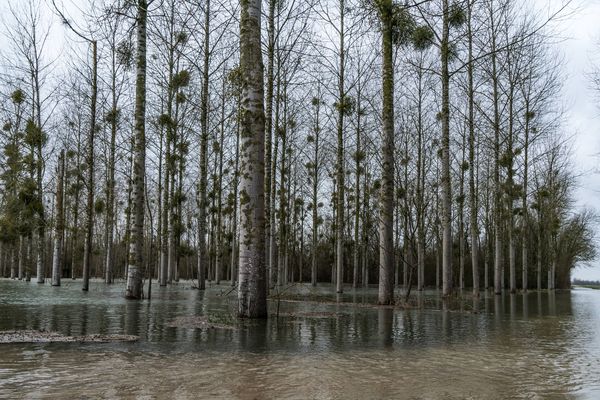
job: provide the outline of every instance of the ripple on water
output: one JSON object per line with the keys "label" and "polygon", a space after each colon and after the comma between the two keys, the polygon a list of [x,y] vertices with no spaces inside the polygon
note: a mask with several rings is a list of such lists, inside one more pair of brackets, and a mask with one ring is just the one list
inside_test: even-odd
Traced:
{"label": "ripple on water", "polygon": [[[331,303],[327,304],[281,303],[281,318],[241,324],[234,330],[188,328],[168,325],[177,318],[198,316],[232,322],[234,298],[221,296],[219,289],[209,289],[204,293],[187,289],[185,285],[164,289],[154,288],[152,302],[133,303],[122,300],[122,285],[107,286],[94,282],[90,293],[82,293],[76,282],[62,289],[0,280],[0,329],[48,329],[71,335],[122,333],[139,335],[143,340],[132,344],[77,344],[5,345],[0,356],[0,398],[10,399],[23,397],[74,398],[89,396],[108,398],[125,397],[139,398],[306,399],[359,399],[382,398],[447,399],[550,398],[600,398],[600,383],[597,368],[600,362],[600,292],[578,291],[567,293],[481,298],[479,314],[425,310],[398,311]],[[375,294],[368,291],[344,297],[344,301],[354,298],[370,299]],[[429,304],[436,304],[436,294],[427,294]],[[328,302],[336,299],[319,288]]]}

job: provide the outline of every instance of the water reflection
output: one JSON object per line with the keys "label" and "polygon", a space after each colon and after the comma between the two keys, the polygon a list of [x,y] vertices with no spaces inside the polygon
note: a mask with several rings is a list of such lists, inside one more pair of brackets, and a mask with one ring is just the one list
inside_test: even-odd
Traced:
{"label": "water reflection", "polygon": [[475,297],[475,295],[472,300],[472,307],[473,313],[478,314],[480,311],[481,302],[479,297]]}
{"label": "water reflection", "polygon": [[548,300],[549,314],[553,316],[556,316],[556,311],[557,313],[556,306],[556,293],[553,291],[552,291],[548,293]]}
{"label": "water reflection", "polygon": [[[280,318],[266,321],[236,321],[235,314],[235,295],[223,296],[217,287],[202,293],[183,284],[168,288],[153,288],[153,302],[127,302],[122,299],[122,285],[105,286],[94,282],[89,293],[83,294],[75,282],[58,289],[19,282],[0,281],[0,329],[46,329],[73,335],[100,333],[123,333],[140,335],[141,341],[134,344],[86,345],[5,345],[0,360],[0,398],[22,397],[25,392],[38,392],[53,398],[83,397],[106,390],[102,382],[114,382],[112,397],[133,397],[196,398],[199,393],[208,398],[357,398],[465,398],[471,393],[474,398],[499,398],[564,397],[597,398],[600,394],[600,381],[594,366],[600,364],[600,292],[584,290],[569,292],[495,295],[484,291],[479,299],[467,296],[462,303],[444,301],[438,292],[415,293],[416,308],[405,310],[347,304],[358,298],[362,304],[376,303],[376,290],[355,290],[338,296],[328,287],[311,288],[303,286],[290,296],[295,300],[309,293],[322,302],[282,301]],[[236,329],[198,329],[170,326],[175,317],[203,316],[224,324],[234,324]]]}
{"label": "water reflection", "polygon": [[392,309],[388,308],[380,308],[378,311],[378,331],[379,339],[383,347],[391,347],[393,343],[393,326],[394,314]]}
{"label": "water reflection", "polygon": [[516,306],[517,308],[516,301],[517,294],[513,293],[512,293],[509,295],[510,299],[510,317],[511,321],[514,321],[516,317],[517,311]]}

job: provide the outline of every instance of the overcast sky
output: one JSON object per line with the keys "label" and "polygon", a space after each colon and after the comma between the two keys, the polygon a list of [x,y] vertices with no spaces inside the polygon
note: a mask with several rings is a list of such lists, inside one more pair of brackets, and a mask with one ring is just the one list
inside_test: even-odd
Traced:
{"label": "overcast sky", "polygon": [[[598,156],[600,152],[600,97],[592,88],[589,75],[595,63],[600,66],[598,54],[600,50],[600,1],[592,0],[582,0],[579,4],[579,10],[567,20],[561,22],[561,30],[565,40],[559,44],[565,57],[567,77],[564,87],[564,98],[568,113],[565,128],[568,134],[573,134],[575,138],[574,149],[574,164],[581,174],[580,181],[580,186],[577,191],[577,202],[580,207],[587,207],[600,209],[600,177],[598,171],[597,164],[600,160]],[[591,268],[578,268],[574,274],[574,278],[600,280],[600,259]],[[598,226],[598,244],[600,247],[600,226]]]}

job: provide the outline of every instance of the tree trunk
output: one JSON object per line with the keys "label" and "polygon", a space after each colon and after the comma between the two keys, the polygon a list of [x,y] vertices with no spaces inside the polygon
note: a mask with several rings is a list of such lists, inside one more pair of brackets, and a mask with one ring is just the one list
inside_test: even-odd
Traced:
{"label": "tree trunk", "polygon": [[77,258],[79,251],[79,219],[80,213],[79,202],[81,182],[81,175],[80,171],[81,165],[81,130],[78,126],[77,135],[76,167],[77,171],[75,181],[75,189],[72,197],[73,209],[73,221],[71,237],[71,279],[76,280],[76,272],[75,270]]}
{"label": "tree trunk", "polygon": [[287,156],[287,109],[288,105],[287,94],[287,85],[284,81],[283,94],[284,107],[283,116],[283,126],[277,128],[277,134],[281,137],[282,155],[280,162],[280,175],[279,198],[279,214],[278,218],[279,224],[279,242],[277,266],[277,282],[278,286],[287,284],[287,271],[286,267],[287,251],[287,189],[286,184]]}
{"label": "tree trunk", "polygon": [[181,250],[180,252],[182,238],[182,234],[185,228],[184,227],[182,218],[183,214],[183,178],[185,170],[185,159],[183,147],[180,144],[179,149],[179,160],[177,184],[176,220],[175,238],[173,246],[174,250],[175,268],[175,281],[179,282],[180,278]]}
{"label": "tree trunk", "polygon": [[425,153],[423,135],[423,112],[422,108],[423,102],[423,70],[420,64],[418,71],[418,76],[417,131],[417,177],[416,200],[417,236],[417,289],[423,292],[425,284],[425,245],[425,197],[424,193],[425,189]]}
{"label": "tree trunk", "polygon": [[272,200],[272,196],[271,192],[272,188],[272,179],[271,166],[273,150],[272,148],[273,126],[273,109],[274,77],[275,33],[276,26],[275,23],[275,13],[277,0],[269,0],[268,21],[267,65],[266,104],[265,133],[265,211],[266,215],[265,224],[265,240],[266,266],[268,273],[268,286],[271,285],[272,276],[273,260],[271,256],[271,244],[273,240],[271,224],[273,224]]}
{"label": "tree trunk", "polygon": [[370,184],[368,168],[368,163],[365,163],[365,172],[363,175],[363,191],[364,195],[363,202],[362,241],[363,251],[363,287],[368,288],[369,282],[369,254],[368,256],[369,248],[369,236],[370,234],[369,229],[371,225],[369,208],[370,204]]}
{"label": "tree trunk", "polygon": [[[177,174],[176,180],[177,182],[174,209],[175,217],[174,219],[175,223],[173,233],[174,238],[172,246],[173,250],[173,254],[175,269],[174,278],[177,283],[180,280],[181,248],[182,237],[185,227],[183,220],[183,204],[184,200],[183,189],[183,177],[184,177],[186,161],[185,162],[186,147],[182,131],[179,141],[173,151],[178,152],[176,160],[177,164],[173,172]],[[180,102],[176,101],[175,104],[175,133],[178,134],[178,126],[180,118]]]}
{"label": "tree trunk", "polygon": [[206,0],[204,32],[204,47],[202,76],[201,111],[200,119],[201,129],[200,152],[200,168],[198,218],[198,259],[197,261],[198,289],[204,291],[206,283],[206,268],[208,261],[207,252],[206,233],[207,218],[206,211],[207,207],[208,159],[208,116],[210,52],[210,0]]}
{"label": "tree trunk", "polygon": [[138,0],[137,14],[137,47],[136,74],[135,119],[134,133],[135,137],[133,177],[133,199],[132,203],[133,219],[131,230],[131,240],[129,252],[126,298],[131,299],[142,299],[142,270],[144,263],[143,247],[144,243],[145,191],[145,162],[146,150],[145,129],[146,75],[146,34],[147,0]]}
{"label": "tree trunk", "polygon": [[[172,118],[172,91],[170,87],[167,103],[167,112],[168,120],[166,126],[166,133],[164,154],[165,154],[164,168],[162,189],[163,191],[162,205],[161,216],[162,224],[160,257],[161,279],[160,286],[165,286],[172,281],[172,273],[170,259],[169,255],[170,233],[169,229],[170,225],[170,209],[172,200],[171,193],[171,182],[173,159],[172,152],[173,130],[171,118]],[[172,83],[173,67],[172,60],[169,60],[169,87]]]}
{"label": "tree trunk", "polygon": [[94,173],[94,158],[96,127],[96,108],[98,88],[97,79],[98,60],[97,59],[97,41],[91,41],[93,55],[91,99],[90,118],[90,130],[88,138],[88,145],[87,164],[88,168],[87,185],[88,192],[87,195],[86,218],[86,233],[84,249],[83,272],[83,283],[82,290],[89,291],[89,285],[93,239],[94,215]]}
{"label": "tree trunk", "polygon": [[336,182],[337,189],[336,204],[336,262],[335,269],[337,274],[336,279],[336,293],[343,293],[343,263],[344,257],[343,253],[344,237],[344,198],[345,182],[344,159],[344,118],[346,98],[345,87],[345,29],[344,20],[346,9],[346,5],[345,0],[339,0],[340,15],[339,42],[339,52],[338,101],[337,136]]}
{"label": "tree trunk", "polygon": [[469,150],[469,198],[470,220],[471,257],[473,290],[473,295],[478,297],[480,289],[479,280],[479,236],[477,204],[477,190],[475,180],[475,123],[474,106],[475,102],[474,95],[475,94],[473,77],[474,73],[473,56],[472,12],[473,1],[468,0],[468,23],[467,27],[468,31],[468,67],[467,71],[468,77],[468,120],[469,138],[468,142]]}
{"label": "tree trunk", "polygon": [[552,232],[548,235],[549,245],[549,250],[550,248],[549,255],[550,261],[548,271],[548,280],[547,287],[549,291],[555,290],[555,275],[557,260],[556,262],[557,257],[555,248],[556,246],[556,241]]}
{"label": "tree trunk", "polygon": [[[37,189],[37,199],[38,205],[36,226],[34,235],[35,243],[37,278],[37,283],[44,283],[45,279],[45,225],[46,227],[43,187],[44,158],[43,153],[44,140],[38,140],[33,151],[37,154],[31,159],[35,159],[35,169]],[[43,83],[40,79],[41,67],[40,69],[41,48],[39,53],[38,48],[37,30],[35,26],[32,28],[33,34],[31,41],[33,48],[34,60],[31,66],[33,101],[33,106],[36,124],[41,136],[42,133],[42,117],[41,113],[42,101],[41,88]],[[26,276],[27,281],[31,280],[28,272]],[[33,245],[29,240],[29,246]]]}
{"label": "tree trunk", "polygon": [[299,266],[299,277],[298,281],[301,285],[304,281],[304,274],[303,276],[304,268],[304,264],[305,260],[304,253],[305,239],[304,235],[305,233],[304,229],[305,213],[304,202],[302,205],[300,223],[300,243]]}
{"label": "tree trunk", "polygon": [[44,250],[45,242],[45,234],[40,234],[41,228],[36,234],[36,279],[38,284],[43,284],[45,281],[45,267],[43,259]]}
{"label": "tree trunk", "polygon": [[11,269],[10,278],[13,280],[17,278],[18,277],[17,270],[17,266],[19,263],[18,258],[18,248],[16,252],[14,243],[11,249],[11,258],[10,258],[12,262],[11,265]]}
{"label": "tree trunk", "polygon": [[[177,222],[176,186],[175,171],[176,167],[175,165],[177,142],[177,133],[175,127],[175,122],[170,122],[173,126],[171,132],[172,136],[171,143],[171,158],[167,163],[167,168],[165,172],[165,178],[169,180],[169,197],[167,209],[168,209],[167,230],[167,277],[168,283],[172,283],[173,281],[177,281],[176,260],[177,256],[176,252],[175,235],[175,226]],[[176,120],[174,117],[172,121]]]}
{"label": "tree trunk", "polygon": [[359,283],[361,257],[360,228],[360,220],[361,204],[360,200],[361,192],[360,188],[361,184],[360,180],[361,174],[362,149],[361,144],[361,133],[362,127],[361,122],[362,112],[361,108],[362,90],[362,83],[360,79],[357,83],[357,110],[356,143],[355,166],[355,207],[354,230],[354,244],[353,267],[353,288],[357,288]]}
{"label": "tree trunk", "polygon": [[[169,191],[168,166],[170,155],[170,143],[169,130],[161,126],[161,136],[165,135],[164,136],[164,148],[163,145],[163,138],[161,137],[160,143],[159,170],[159,186],[158,190],[159,204],[158,211],[160,215],[159,220],[159,230],[158,234],[160,238],[159,245],[159,286],[163,287],[167,286],[168,280],[168,213]],[[162,154],[166,154],[163,159]]]}
{"label": "tree trunk", "polygon": [[133,180],[131,177],[133,173],[134,163],[135,141],[135,137],[132,137],[130,145],[131,145],[128,169],[129,173],[127,181],[127,206],[125,212],[125,219],[124,242],[125,254],[124,279],[127,280],[128,273],[129,257],[129,250],[131,243],[131,230],[132,202],[133,184]]}
{"label": "tree trunk", "polygon": [[64,221],[64,207],[63,203],[64,195],[65,154],[64,150],[62,150],[59,157],[57,173],[56,204],[56,218],[54,238],[52,273],[52,286],[60,286],[61,282],[63,253]]}
{"label": "tree trunk", "polygon": [[503,281],[502,250],[501,232],[502,212],[502,190],[500,182],[500,129],[499,98],[496,48],[496,37],[493,11],[491,11],[491,47],[493,98],[494,116],[494,191],[494,213],[493,217],[494,231],[494,241],[495,245],[494,252],[494,293],[499,296],[502,292]]}
{"label": "tree trunk", "polygon": [[[508,205],[507,209],[509,253],[509,284],[511,293],[515,293],[517,288],[516,281],[516,260],[514,236],[514,217],[513,213],[514,195],[514,189],[513,174],[514,166],[513,143],[514,99],[514,87],[513,82],[508,82],[511,86],[508,93],[508,119],[508,139],[507,143],[508,147],[507,152],[509,161],[507,171],[507,197]],[[508,68],[509,79],[512,79],[512,66],[509,61]]]}
{"label": "tree trunk", "polygon": [[441,48],[441,69],[442,91],[442,109],[441,113],[442,127],[441,151],[442,173],[441,183],[442,185],[442,274],[443,296],[449,296],[452,292],[452,234],[451,230],[452,214],[452,201],[450,167],[450,114],[449,85],[450,81],[449,66],[449,24],[448,17],[449,11],[448,0],[443,0],[443,22]]}
{"label": "tree trunk", "polygon": [[26,260],[25,239],[23,235],[20,235],[19,238],[19,252],[18,250],[19,255],[18,260],[19,258],[18,265],[18,280],[22,280],[24,279],[25,267]]}
{"label": "tree trunk", "polygon": [[223,152],[225,129],[225,107],[226,85],[226,80],[224,76],[222,86],[221,118],[218,159],[218,172],[217,176],[218,184],[216,188],[217,212],[217,232],[216,255],[216,275],[215,280],[217,285],[220,284],[223,267],[223,233],[222,210],[222,205],[223,201],[222,197],[223,175]]}
{"label": "tree trunk", "polygon": [[393,28],[393,7],[392,0],[385,0],[381,6],[382,38],[382,84],[383,98],[382,121],[383,126],[382,151],[383,160],[380,198],[379,243],[379,281],[378,304],[392,304],[394,300],[394,257],[393,228],[394,206],[394,101],[393,50],[392,44]]}
{"label": "tree trunk", "polygon": [[262,318],[267,317],[265,246],[264,171],[265,130],[263,68],[261,45],[261,0],[245,0],[240,2],[241,9],[240,22],[240,68],[242,72],[241,171],[240,200],[241,208],[239,274],[238,305],[238,316],[248,318]]}
{"label": "tree trunk", "polygon": [[238,191],[240,174],[239,173],[240,134],[240,116],[241,98],[238,93],[237,104],[237,108],[236,137],[235,158],[233,191],[234,201],[233,208],[232,225],[231,268],[231,283],[234,287],[237,281],[236,272],[237,274],[238,256],[237,252],[238,244]]}
{"label": "tree trunk", "polygon": [[320,132],[320,108],[322,103],[320,90],[320,86],[317,95],[313,100],[313,104],[315,108],[314,146],[314,155],[312,169],[313,174],[312,181],[312,249],[311,272],[311,283],[314,288],[317,284],[318,279],[317,272],[317,258],[318,236],[318,227],[319,223],[318,210],[319,206],[318,201],[319,166],[319,154]]}
{"label": "tree trunk", "polygon": [[[117,50],[113,47],[111,50],[111,62],[112,64],[111,85],[112,105],[110,119],[110,128],[111,132],[110,141],[109,158],[107,167],[108,171],[106,197],[107,206],[106,219],[106,246],[105,269],[105,284],[113,284],[114,257],[115,207],[115,171],[116,143],[119,113],[117,95],[117,85],[116,81],[118,72],[117,69]],[[116,32],[113,31],[113,46],[116,45]]]}
{"label": "tree trunk", "polygon": [[[32,252],[36,251],[37,254],[37,249],[33,249],[34,243],[34,239],[31,237],[29,237],[26,244],[26,250],[25,248],[26,253],[25,260],[25,280],[26,282],[30,282],[31,278],[31,274],[30,270],[31,266],[31,262],[33,257]],[[36,258],[37,260],[37,255]]]}
{"label": "tree trunk", "polygon": [[465,173],[465,167],[466,157],[465,153],[466,147],[465,135],[463,135],[461,164],[460,169],[459,187],[458,212],[458,222],[459,256],[459,288],[462,293],[465,287],[464,279],[465,271],[465,246],[466,248],[465,239],[464,212],[465,193],[464,189]]}
{"label": "tree trunk", "polygon": [[528,289],[528,268],[529,246],[529,222],[528,201],[529,157],[529,132],[532,115],[529,108],[529,102],[526,101],[524,140],[524,146],[523,151],[524,155],[523,168],[523,184],[522,207],[522,289],[525,293]]}
{"label": "tree trunk", "polygon": [[[537,259],[537,277],[536,275],[537,284],[536,287],[539,292],[542,288],[542,267],[543,247],[542,236],[543,238],[542,217],[541,212],[538,219],[539,220],[538,235]],[[541,205],[539,205],[539,210],[541,210]]]}
{"label": "tree trunk", "polygon": [[272,149],[270,192],[270,203],[271,207],[267,216],[269,220],[270,232],[269,237],[270,241],[268,246],[269,252],[267,255],[269,268],[268,273],[268,286],[279,284],[281,278],[278,273],[277,257],[276,224],[275,222],[276,214],[274,206],[276,200],[277,184],[277,175],[279,144],[280,115],[281,93],[281,84],[280,61],[278,57],[277,87],[274,122],[275,120],[275,138]]}

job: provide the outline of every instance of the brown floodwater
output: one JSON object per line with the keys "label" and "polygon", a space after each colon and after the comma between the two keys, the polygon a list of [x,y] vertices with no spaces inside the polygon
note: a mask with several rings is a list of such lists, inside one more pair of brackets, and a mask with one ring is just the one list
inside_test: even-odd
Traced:
{"label": "brown floodwater", "polygon": [[[123,283],[108,286],[93,281],[89,292],[81,292],[81,282],[66,280],[61,288],[0,279],[0,330],[29,329],[53,331],[72,336],[95,334],[138,334],[139,342],[100,344],[0,344],[0,399],[42,398],[61,399],[99,398],[154,399],[486,399],[600,399],[600,291],[582,289],[553,293],[531,293],[524,295],[485,296],[474,304],[470,301],[445,311],[436,291],[414,296],[423,309],[398,310],[364,306],[376,300],[376,289],[352,291],[337,297],[327,285],[313,290],[307,286],[291,288],[284,296],[296,299],[308,296],[321,302],[281,301],[280,317],[262,321],[238,321],[234,316],[235,296],[225,284],[200,293],[185,282],[168,288],[153,287],[151,301],[134,302],[123,300]],[[198,328],[171,323],[175,320],[199,315],[219,328]],[[275,313],[276,302],[270,302],[270,310]]]}

